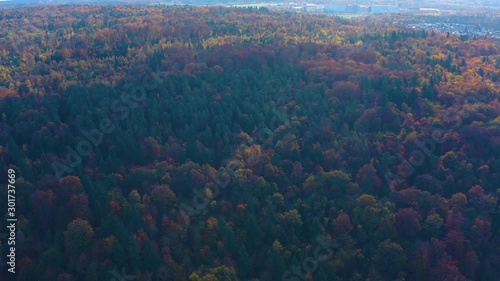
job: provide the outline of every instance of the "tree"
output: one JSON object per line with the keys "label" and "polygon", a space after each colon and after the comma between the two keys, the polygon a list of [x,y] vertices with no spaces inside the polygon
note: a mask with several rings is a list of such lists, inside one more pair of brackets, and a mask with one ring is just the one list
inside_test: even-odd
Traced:
{"label": "tree", "polygon": [[175,193],[171,190],[169,186],[165,185],[159,185],[154,188],[151,192],[151,197],[152,201],[155,205],[161,212],[165,212],[165,211],[170,209],[174,201],[175,202],[176,201],[176,197]]}
{"label": "tree", "polygon": [[270,251],[270,255],[271,259],[270,266],[271,279],[274,280],[280,280],[285,270],[285,266],[283,256],[282,258],[282,253],[283,247],[279,241],[275,240]]}
{"label": "tree", "polygon": [[492,235],[491,228],[491,223],[485,219],[481,218],[477,218],[474,220],[474,224],[467,233],[470,241],[476,251],[481,251],[484,247],[488,247],[489,242]]}
{"label": "tree", "polygon": [[444,220],[441,218],[439,214],[430,214],[426,219],[423,227],[425,234],[429,237],[433,237],[440,238],[443,233]]}
{"label": "tree", "polygon": [[464,212],[467,207],[468,203],[467,202],[467,198],[465,194],[461,193],[456,193],[450,198],[449,202],[450,208],[459,210],[460,212]]}
{"label": "tree", "polygon": [[385,280],[394,280],[398,275],[406,270],[406,255],[403,249],[399,244],[387,240],[380,243],[376,252],[373,260],[375,267],[379,273],[383,276]]}
{"label": "tree", "polygon": [[92,227],[88,221],[80,219],[76,219],[68,224],[66,231],[64,231],[64,244],[67,254],[71,256],[75,256],[80,254],[88,250],[91,243],[94,235],[94,231]]}
{"label": "tree", "polygon": [[70,201],[70,199],[71,195],[76,194],[82,191],[82,185],[79,177],[75,176],[67,176],[59,180],[59,184],[57,186],[54,190],[57,200],[58,203],[62,205],[66,205],[66,203]]}
{"label": "tree", "polygon": [[161,260],[156,246],[149,239],[144,243],[144,247],[142,253],[143,269],[150,272],[155,272],[160,264]]}
{"label": "tree", "polygon": [[72,215],[72,218],[90,219],[90,211],[88,199],[88,195],[84,194],[72,194],[69,203],[69,207],[71,211]]}
{"label": "tree", "polygon": [[395,216],[396,218],[396,228],[401,238],[413,240],[421,230],[420,215],[416,211],[411,208],[405,208],[397,211]]}
{"label": "tree", "polygon": [[256,253],[259,252],[258,249],[260,246],[262,238],[262,231],[259,226],[257,222],[254,214],[250,214],[247,219],[246,223],[246,227],[245,231],[246,235],[246,248],[248,249],[249,253],[251,256]]}
{"label": "tree", "polygon": [[206,273],[200,277],[200,275],[196,273],[191,274],[189,278],[192,281],[217,281],[221,280],[226,281],[239,281],[233,268],[222,265],[223,266],[219,266],[212,268]]}
{"label": "tree", "polygon": [[253,269],[253,263],[252,259],[249,255],[244,245],[240,245],[240,247],[238,253],[238,257],[237,262],[238,268],[237,272],[241,279],[246,280],[245,278],[249,277],[252,275]]}
{"label": "tree", "polygon": [[46,191],[37,190],[31,195],[33,208],[36,214],[35,218],[35,223],[40,225],[41,232],[51,229],[53,226],[54,217],[54,213],[56,209],[54,205],[55,199],[54,193],[50,189]]}
{"label": "tree", "polygon": [[291,210],[283,213],[279,215],[279,219],[284,230],[289,233],[289,237],[290,241],[298,241],[299,237],[301,233],[302,225],[303,224],[301,214],[295,209]]}
{"label": "tree", "polygon": [[347,236],[353,230],[353,226],[352,226],[350,217],[346,214],[342,213],[333,221],[333,230],[335,235],[342,236]]}
{"label": "tree", "polygon": [[149,137],[144,140],[144,145],[143,143],[145,153],[146,153],[147,160],[151,162],[152,161],[159,159],[161,155],[160,155],[162,147],[161,146],[156,139],[152,137]]}
{"label": "tree", "polygon": [[456,265],[450,261],[441,260],[436,268],[432,271],[431,280],[434,281],[467,281],[467,278],[462,275]]}
{"label": "tree", "polygon": [[431,261],[432,263],[431,256],[432,256],[430,244],[429,242],[416,242],[415,248],[409,261],[409,267],[410,275],[412,276],[412,280],[430,280],[431,265],[432,267]]}
{"label": "tree", "polygon": [[355,223],[360,223],[363,229],[369,233],[373,233],[379,226],[383,218],[382,213],[381,207],[377,206],[377,200],[371,195],[365,194],[361,194],[356,201],[356,207],[354,211],[355,214],[354,219]]}
{"label": "tree", "polygon": [[494,197],[494,196],[490,194],[486,194],[483,188],[479,185],[473,185],[468,192],[468,199],[470,206],[481,212],[490,213],[494,212],[497,205],[498,199]]}
{"label": "tree", "polygon": [[370,164],[366,164],[360,169],[359,170],[356,177],[356,181],[360,186],[363,191],[369,193],[378,193],[381,191],[382,183],[380,179],[377,175],[377,172],[371,163]]}

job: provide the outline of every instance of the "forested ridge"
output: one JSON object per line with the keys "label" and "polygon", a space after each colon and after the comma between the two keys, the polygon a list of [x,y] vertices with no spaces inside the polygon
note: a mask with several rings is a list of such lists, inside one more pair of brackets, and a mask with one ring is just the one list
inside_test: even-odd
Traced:
{"label": "forested ridge", "polygon": [[[397,24],[391,15],[356,20],[288,13],[271,13],[267,9],[207,7],[71,6],[24,8],[0,11],[0,179],[6,184],[9,169],[15,171],[18,224],[16,246],[17,274],[7,273],[5,260],[9,247],[1,240],[1,280],[116,280],[117,272],[132,280],[189,280],[193,281],[240,280],[488,280],[497,281],[500,275],[500,41],[430,32]],[[1,186],[0,195],[4,214],[8,188]],[[0,222],[2,231],[7,225],[7,214]]]}

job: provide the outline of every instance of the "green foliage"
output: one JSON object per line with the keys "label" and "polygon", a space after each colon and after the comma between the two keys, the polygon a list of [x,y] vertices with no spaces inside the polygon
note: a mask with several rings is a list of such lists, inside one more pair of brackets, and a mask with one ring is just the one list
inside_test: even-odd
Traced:
{"label": "green foliage", "polygon": [[88,250],[90,245],[91,245],[94,234],[94,230],[87,220],[77,219],[68,224],[67,228],[64,232],[64,244],[67,255],[73,256],[78,255]]}
{"label": "green foliage", "polygon": [[[16,170],[16,199],[18,203],[19,280],[108,280],[111,271],[122,270],[141,280],[205,281],[232,280],[281,280],[288,270],[303,280],[446,280],[493,280],[500,272],[494,261],[500,254],[498,206],[500,174],[499,106],[500,48],[497,41],[486,38],[473,39],[394,26],[403,16],[372,17],[369,22],[301,14],[275,13],[266,9],[231,9],[222,7],[70,6],[51,7],[8,9],[0,10],[0,171]],[[316,247],[334,252],[306,275],[303,261],[310,262],[318,252]],[[1,198],[7,198],[7,190],[1,189]]]}

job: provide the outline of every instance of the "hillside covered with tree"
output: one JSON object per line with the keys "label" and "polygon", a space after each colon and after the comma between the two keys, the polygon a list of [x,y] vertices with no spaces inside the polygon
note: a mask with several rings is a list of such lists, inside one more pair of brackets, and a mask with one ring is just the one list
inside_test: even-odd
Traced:
{"label": "hillside covered with tree", "polygon": [[[17,214],[17,274],[7,273],[5,259],[9,246],[1,240],[1,280],[84,281],[116,280],[115,273],[126,274],[129,280],[219,281],[252,280],[436,280],[498,280],[500,273],[500,42],[485,38],[471,39],[398,25],[390,15],[357,20],[286,13],[271,13],[267,9],[206,7],[68,6],[0,10],[0,179],[6,184],[9,171],[15,171]],[[6,212],[7,186],[0,188],[2,215]],[[1,230],[6,230],[7,215],[0,222]]]}

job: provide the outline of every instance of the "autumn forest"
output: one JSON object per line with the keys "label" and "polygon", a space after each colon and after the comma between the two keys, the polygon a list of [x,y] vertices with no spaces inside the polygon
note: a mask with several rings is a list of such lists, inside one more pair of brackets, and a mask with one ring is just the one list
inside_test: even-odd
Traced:
{"label": "autumn forest", "polygon": [[[398,20],[399,15],[385,15],[356,19],[269,11],[265,8],[107,5],[58,5],[0,10],[0,218],[0,280],[83,281],[133,280],[204,281],[268,280],[273,281],[362,281],[435,281],[500,280],[500,41],[490,37],[473,38],[415,28]],[[11,212],[15,209],[15,231],[9,232]],[[9,270],[14,248],[15,274]],[[15,234],[15,246],[6,238]]]}

